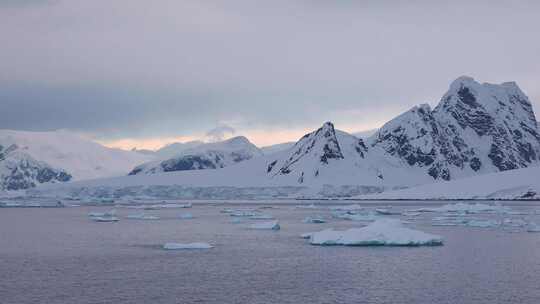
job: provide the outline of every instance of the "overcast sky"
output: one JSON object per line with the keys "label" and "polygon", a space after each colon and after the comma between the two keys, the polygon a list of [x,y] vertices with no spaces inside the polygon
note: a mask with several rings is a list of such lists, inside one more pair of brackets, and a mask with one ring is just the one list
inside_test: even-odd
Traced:
{"label": "overcast sky", "polygon": [[435,105],[447,89],[451,81],[461,75],[469,75],[482,82],[516,81],[530,98],[536,110],[540,113],[540,1],[325,1],[321,0],[303,1],[233,1],[53,0],[0,0],[0,129],[44,130],[67,129],[87,135],[113,146],[154,148],[171,141],[214,138],[243,134],[261,145],[295,139],[329,120],[342,130],[357,131],[374,128],[413,106],[425,102]]}

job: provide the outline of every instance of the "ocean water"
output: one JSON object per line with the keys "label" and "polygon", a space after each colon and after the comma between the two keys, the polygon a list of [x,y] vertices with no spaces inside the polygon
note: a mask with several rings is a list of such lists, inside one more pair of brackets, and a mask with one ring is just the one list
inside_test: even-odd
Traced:
{"label": "ocean water", "polygon": [[[288,204],[267,202],[272,208],[261,211],[279,218],[282,229],[278,231],[254,231],[245,228],[251,221],[233,225],[231,216],[219,212],[227,206],[220,204],[194,204],[193,208],[149,211],[144,213],[161,216],[157,221],[126,220],[125,215],[140,213],[138,209],[116,208],[121,221],[117,223],[98,223],[90,221],[86,214],[91,211],[106,211],[111,207],[34,208],[30,209],[0,208],[0,304],[49,303],[368,303],[540,303],[540,233],[528,233],[519,228],[499,229],[456,227],[434,227],[429,220],[437,214],[423,214],[409,226],[413,228],[443,236],[446,244],[436,247],[325,247],[311,246],[298,235],[328,228],[359,227],[362,223],[333,219],[324,224],[306,224],[301,221],[307,216],[319,215],[330,216],[329,210],[296,209],[294,201]],[[165,251],[160,248],[165,242],[208,242],[216,246],[208,250]],[[533,214],[540,206],[519,206],[512,208],[532,214],[510,216],[540,222],[540,216]],[[181,221],[177,215],[190,212],[195,219]],[[394,210],[416,208],[409,203],[406,207],[393,207]],[[250,208],[254,205],[237,205],[230,208]]]}

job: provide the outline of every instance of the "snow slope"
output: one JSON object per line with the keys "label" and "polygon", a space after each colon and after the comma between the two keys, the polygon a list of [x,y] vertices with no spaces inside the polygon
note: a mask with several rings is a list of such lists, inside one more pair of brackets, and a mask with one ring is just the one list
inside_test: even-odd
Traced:
{"label": "snow slope", "polygon": [[153,159],[152,157],[134,152],[108,148],[89,140],[84,139],[72,133],[65,131],[41,132],[35,132],[4,130],[0,130],[0,145],[6,147],[13,146],[19,152],[27,158],[36,160],[58,170],[62,170],[71,175],[73,180],[78,180],[91,179],[114,176],[124,175],[135,166],[146,161]]}
{"label": "snow slope", "polygon": [[465,178],[452,181],[444,181],[418,186],[396,191],[392,191],[371,195],[357,196],[361,199],[419,199],[423,200],[452,199],[540,199],[540,167],[533,167],[529,168],[517,169]]}
{"label": "snow slope", "polygon": [[190,170],[215,169],[222,168],[263,155],[263,153],[245,137],[239,136],[221,142],[201,144],[193,148],[187,149],[175,156],[168,159],[146,163],[135,167],[128,175],[147,174],[153,174],[166,172]]}

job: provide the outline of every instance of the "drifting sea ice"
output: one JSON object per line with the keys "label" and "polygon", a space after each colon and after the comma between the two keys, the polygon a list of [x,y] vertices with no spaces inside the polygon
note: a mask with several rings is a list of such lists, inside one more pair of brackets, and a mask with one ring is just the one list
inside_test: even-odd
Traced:
{"label": "drifting sea ice", "polygon": [[147,215],[143,213],[139,213],[141,214],[134,214],[126,216],[127,219],[142,220],[158,220],[161,219],[157,216],[151,215]]}
{"label": "drifting sea ice", "polygon": [[264,222],[260,223],[256,223],[249,226],[249,229],[262,230],[280,230],[280,228],[279,221],[275,220],[277,221]]}
{"label": "drifting sea ice", "polygon": [[192,203],[188,203],[184,204],[164,204],[158,206],[161,208],[168,209],[185,208],[192,208]]}
{"label": "drifting sea ice", "polygon": [[440,207],[434,208],[423,208],[409,211],[414,212],[458,212],[470,214],[485,212],[498,212],[502,213],[509,212],[510,208],[499,205],[491,205],[479,203],[473,204],[458,203],[454,204],[448,204]]}
{"label": "drifting sea ice", "polygon": [[88,216],[92,218],[93,217],[113,217],[116,215],[116,211],[117,210],[113,209],[106,212],[90,212],[89,211]]}
{"label": "drifting sea ice", "polygon": [[375,212],[380,215],[401,215],[401,212],[393,211],[387,208],[379,208],[375,209]]}
{"label": "drifting sea ice", "polygon": [[338,213],[333,213],[333,216],[340,219],[344,219],[353,221],[368,222],[376,221],[377,219],[381,219],[381,216],[378,215],[372,212],[365,213],[359,214],[361,213],[354,213],[348,212],[342,213],[336,212]]}
{"label": "drifting sea ice", "polygon": [[168,250],[178,250],[197,249],[208,249],[213,248],[213,246],[207,243],[200,242],[190,243],[174,243],[170,242],[172,243],[167,243],[163,245],[163,249]]}
{"label": "drifting sea ice", "polygon": [[179,219],[192,219],[195,217],[190,213],[183,213],[185,214],[180,214],[179,217]]}
{"label": "drifting sea ice", "polygon": [[232,211],[234,212],[230,213],[230,216],[237,217],[253,217],[259,215],[258,213],[251,211]]}
{"label": "drifting sea ice", "polygon": [[250,216],[249,219],[254,220],[271,220],[275,218],[271,215],[265,214],[255,214],[257,215]]}
{"label": "drifting sea ice", "polygon": [[91,217],[92,220],[96,222],[118,222],[119,220],[119,218],[114,216],[105,216],[101,217]]}
{"label": "drifting sea ice", "polygon": [[328,230],[312,233],[310,237],[310,244],[315,245],[334,245],[357,246],[402,246],[443,245],[442,237],[416,230],[404,227],[400,221],[396,219],[380,219],[365,227],[359,228],[354,228],[343,231]]}
{"label": "drifting sea ice", "polygon": [[302,221],[305,223],[313,223],[315,224],[326,223],[326,220],[321,216],[315,216],[313,217],[307,217]]}
{"label": "drifting sea ice", "polygon": [[362,210],[365,208],[357,204],[352,204],[354,205],[336,206],[329,207],[330,210],[335,211],[355,211]]}
{"label": "drifting sea ice", "polygon": [[495,228],[500,226],[502,224],[498,221],[494,220],[486,220],[472,219],[474,220],[469,220],[466,224],[466,226],[470,227],[479,228]]}
{"label": "drifting sea ice", "polygon": [[539,225],[535,223],[532,222],[527,225],[527,232],[540,232],[540,225]]}

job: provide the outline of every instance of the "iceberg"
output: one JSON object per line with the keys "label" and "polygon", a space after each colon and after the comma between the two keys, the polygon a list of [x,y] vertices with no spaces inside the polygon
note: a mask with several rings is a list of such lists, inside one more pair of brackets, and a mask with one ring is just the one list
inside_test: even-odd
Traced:
{"label": "iceberg", "polygon": [[198,242],[192,243],[174,243],[170,242],[172,243],[167,243],[163,245],[163,249],[168,250],[176,250],[197,249],[209,249],[215,247],[207,243]]}
{"label": "iceberg", "polygon": [[354,228],[343,231],[337,231],[330,229],[312,233],[310,237],[310,244],[315,245],[334,245],[357,246],[420,246],[425,245],[429,246],[442,245],[443,241],[442,237],[405,227],[398,219],[380,219],[365,227],[359,228]]}
{"label": "iceberg", "polygon": [[276,221],[265,222],[253,224],[249,226],[250,229],[263,230],[280,230],[280,228],[279,221],[276,220]]}
{"label": "iceberg", "polygon": [[321,216],[316,216],[314,217],[307,217],[302,221],[305,223],[316,223],[314,224],[326,223],[326,220]]}
{"label": "iceberg", "polygon": [[161,219],[157,216],[151,215],[147,215],[143,213],[139,213],[141,214],[135,214],[126,216],[127,219],[144,220],[158,220]]}

